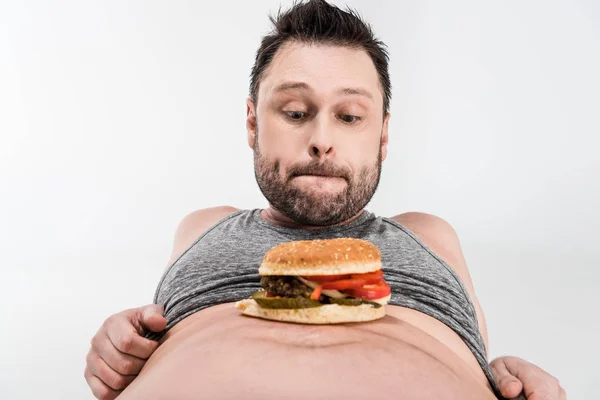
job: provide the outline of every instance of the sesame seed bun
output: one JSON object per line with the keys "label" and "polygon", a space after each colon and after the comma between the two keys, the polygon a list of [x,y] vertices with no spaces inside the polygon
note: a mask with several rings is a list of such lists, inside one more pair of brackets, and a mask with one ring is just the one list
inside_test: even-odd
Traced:
{"label": "sesame seed bun", "polygon": [[245,299],[237,302],[235,306],[245,315],[253,317],[284,322],[289,322],[303,324],[316,324],[316,325],[371,321],[382,318],[386,315],[385,307],[375,308],[370,305],[346,306],[335,304],[328,304],[318,307],[294,309],[269,309],[261,307],[252,299]]}
{"label": "sesame seed bun", "polygon": [[370,242],[364,240],[351,238],[340,238],[336,239],[295,241],[284,243],[274,247],[266,253],[258,272],[262,276],[273,275],[301,276],[324,275],[356,274],[373,272],[381,269],[381,254],[378,248]]}

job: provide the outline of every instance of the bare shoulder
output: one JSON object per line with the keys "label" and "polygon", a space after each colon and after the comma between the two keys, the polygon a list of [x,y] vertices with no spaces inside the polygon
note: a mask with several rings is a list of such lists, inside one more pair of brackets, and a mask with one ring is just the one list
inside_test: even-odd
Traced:
{"label": "bare shoulder", "polygon": [[442,235],[456,235],[451,225],[445,220],[437,216],[431,214],[420,212],[409,212],[397,215],[391,218],[412,230],[418,230],[424,233],[433,234],[437,236]]}
{"label": "bare shoulder", "polygon": [[448,252],[460,250],[460,247],[457,234],[453,227],[445,220],[435,215],[419,212],[409,212],[394,216],[392,219],[404,226],[418,236],[423,242],[429,246],[433,246],[437,248],[442,247]]}
{"label": "bare shoulder", "polygon": [[220,206],[196,210],[190,213],[183,218],[176,229],[172,253],[168,265],[170,265],[186,250],[192,245],[194,241],[208,229],[222,219],[239,210],[230,206]]}
{"label": "bare shoulder", "polygon": [[457,233],[451,225],[445,220],[437,216],[431,214],[416,212],[409,212],[392,217],[392,219],[411,231],[434,252],[450,266],[455,270],[471,294],[474,293],[472,282],[466,263]]}

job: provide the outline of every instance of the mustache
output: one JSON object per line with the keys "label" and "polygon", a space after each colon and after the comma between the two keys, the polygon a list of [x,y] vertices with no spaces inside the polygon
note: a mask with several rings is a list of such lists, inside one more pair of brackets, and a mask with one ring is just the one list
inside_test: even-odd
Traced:
{"label": "mustache", "polygon": [[305,165],[295,165],[289,168],[288,173],[288,180],[301,175],[309,175],[333,177],[337,177],[345,179],[347,181],[350,179],[351,173],[347,168],[344,168],[331,163],[317,163],[313,162]]}

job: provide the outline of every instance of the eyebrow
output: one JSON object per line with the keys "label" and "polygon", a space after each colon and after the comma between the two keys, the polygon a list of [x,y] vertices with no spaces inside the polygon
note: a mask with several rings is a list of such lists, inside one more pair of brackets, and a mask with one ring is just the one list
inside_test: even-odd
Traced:
{"label": "eyebrow", "polygon": [[341,88],[335,93],[342,95],[358,95],[366,97],[372,101],[374,100],[372,94],[368,91],[364,89],[360,88]]}
{"label": "eyebrow", "polygon": [[[307,83],[303,82],[285,82],[275,87],[274,92],[278,93],[283,92],[290,90],[301,90],[311,92],[315,92]],[[336,94],[344,96],[354,95],[358,95],[366,97],[372,101],[374,100],[373,96],[370,92],[366,90],[361,88],[349,87],[344,87],[336,90]]]}

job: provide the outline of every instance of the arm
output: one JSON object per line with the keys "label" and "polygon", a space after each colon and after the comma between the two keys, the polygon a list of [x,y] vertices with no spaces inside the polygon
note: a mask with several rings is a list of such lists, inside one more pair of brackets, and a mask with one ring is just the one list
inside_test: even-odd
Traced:
{"label": "arm", "polygon": [[[416,235],[454,270],[462,281],[475,307],[479,328],[488,350],[488,336],[486,323],[483,311],[477,299],[470,274],[456,232],[447,222],[440,218],[429,214],[412,212],[394,216],[393,219],[409,229]],[[507,398],[515,398],[522,393],[527,397],[519,397],[519,399],[540,400],[566,400],[566,392],[560,385],[558,380],[538,367],[521,359],[514,357],[500,357],[490,363],[491,367],[501,392]]]}
{"label": "arm", "polygon": [[[149,332],[160,332],[166,328],[167,322],[163,315],[163,310],[160,306],[152,304],[147,306],[123,311],[108,317],[91,341],[91,347],[86,358],[86,366],[84,372],[84,376],[95,397],[102,400],[113,400],[135,379],[148,359],[154,352],[158,346],[158,342],[146,339],[145,335]],[[236,211],[234,207],[217,207],[208,209],[198,210],[188,215],[181,221],[176,230],[173,249],[168,265],[172,265],[193,243],[198,237],[219,220]]]}
{"label": "arm", "polygon": [[418,237],[453,269],[459,277],[464,285],[469,296],[474,305],[476,311],[479,328],[487,350],[489,349],[488,344],[488,335],[486,322],[483,311],[476,296],[471,277],[456,233],[449,223],[438,217],[429,214],[412,212],[394,216],[392,219],[409,229]]}

